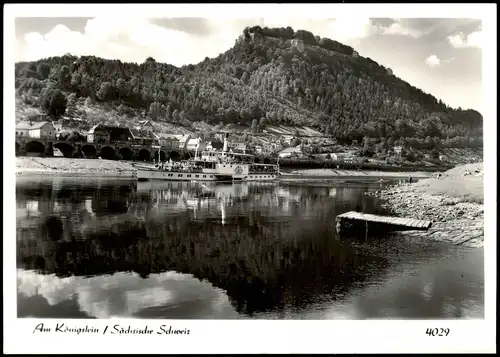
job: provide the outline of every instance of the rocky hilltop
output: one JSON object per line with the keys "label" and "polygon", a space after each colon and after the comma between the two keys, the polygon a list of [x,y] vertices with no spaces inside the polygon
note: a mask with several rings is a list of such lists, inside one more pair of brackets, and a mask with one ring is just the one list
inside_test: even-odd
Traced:
{"label": "rocky hilltop", "polygon": [[[76,57],[71,55],[43,59],[35,62],[15,63],[15,81],[19,106],[37,108],[53,118],[78,118],[82,129],[88,129],[94,122],[112,118],[125,125],[139,118],[147,118],[166,125],[179,125],[187,130],[193,129],[193,123],[203,122],[209,125],[237,125],[257,133],[270,125],[307,126],[336,139],[340,145],[359,145],[367,156],[383,152],[398,144],[411,151],[451,148],[482,148],[482,115],[476,111],[451,108],[439,100],[393,75],[391,70],[372,60],[359,55],[353,48],[327,38],[321,38],[303,30],[294,31],[291,27],[270,29],[257,27],[245,29],[232,48],[215,58],[208,58],[197,64],[176,67],[147,58],[143,64],[126,63],[89,56]],[[88,108],[101,108],[100,115],[90,114]]]}

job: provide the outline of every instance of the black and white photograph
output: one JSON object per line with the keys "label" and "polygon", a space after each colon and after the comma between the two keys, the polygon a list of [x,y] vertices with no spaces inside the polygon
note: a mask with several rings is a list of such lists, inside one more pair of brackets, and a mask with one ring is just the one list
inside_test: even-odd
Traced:
{"label": "black and white photograph", "polygon": [[[191,345],[209,329],[211,321],[234,333],[248,321],[332,321],[340,331],[344,322],[422,321],[418,337],[424,344],[468,335],[452,322],[468,321],[482,325],[496,308],[486,304],[486,291],[497,293],[485,262],[496,263],[495,235],[496,151],[496,126],[496,89],[486,89],[486,83],[496,83],[496,19],[484,20],[488,7],[450,17],[451,11],[412,11],[410,5],[399,5],[408,16],[376,15],[337,5],[328,13],[310,3],[310,15],[293,10],[292,4],[252,4],[263,11],[238,10],[239,5],[212,4],[223,17],[195,10],[212,5],[183,5],[181,13],[173,15],[176,4],[160,5],[145,13],[116,4],[99,11],[99,5],[55,11],[33,11],[10,17],[9,45],[4,44],[4,103],[13,103],[4,109],[4,180],[4,222],[12,227],[4,233],[4,259],[8,254],[10,287],[4,294],[12,295],[9,314],[23,325],[27,338],[61,336],[92,344],[92,335],[128,335],[117,339],[132,346],[147,338]],[[493,73],[484,68],[486,48],[494,46]],[[281,325],[259,325],[270,334]],[[243,329],[237,340],[248,341]],[[342,336],[359,334],[354,328]]]}

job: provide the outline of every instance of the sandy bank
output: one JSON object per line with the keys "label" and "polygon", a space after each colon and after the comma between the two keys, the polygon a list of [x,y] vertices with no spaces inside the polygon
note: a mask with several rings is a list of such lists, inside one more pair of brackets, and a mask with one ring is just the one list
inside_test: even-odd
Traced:
{"label": "sandy bank", "polygon": [[129,163],[118,161],[94,159],[45,158],[33,157],[16,157],[16,175],[20,175],[24,176],[31,175],[56,176],[101,177],[134,177],[135,170]]}
{"label": "sandy bank", "polygon": [[407,178],[410,176],[417,178],[426,178],[430,176],[430,173],[424,172],[399,172],[379,171],[357,170],[350,170],[328,169],[306,169],[304,170],[296,170],[285,173],[284,176],[291,175],[307,176],[340,177],[374,177],[372,178],[381,177],[379,178],[388,177],[396,177]]}
{"label": "sandy bank", "polygon": [[414,184],[406,184],[394,186],[375,194],[385,200],[385,207],[398,216],[409,217],[419,219],[430,220],[434,222],[432,228],[426,232],[406,232],[401,234],[425,236],[432,239],[473,247],[482,247],[484,243],[484,222],[483,164],[479,163],[459,166],[446,172],[439,178],[430,178],[422,180]]}

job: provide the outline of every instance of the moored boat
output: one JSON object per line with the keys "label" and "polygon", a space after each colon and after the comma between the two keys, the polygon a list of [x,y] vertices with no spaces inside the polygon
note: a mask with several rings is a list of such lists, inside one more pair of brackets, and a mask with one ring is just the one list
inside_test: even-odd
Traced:
{"label": "moored boat", "polygon": [[227,133],[224,140],[224,145],[222,151],[203,151],[200,156],[196,150],[194,159],[177,162],[171,160],[151,166],[143,165],[136,165],[137,173],[137,179],[141,181],[148,180],[189,181],[267,181],[276,180],[279,175],[279,166],[272,164],[265,164],[255,163],[255,155],[236,153],[227,150]]}

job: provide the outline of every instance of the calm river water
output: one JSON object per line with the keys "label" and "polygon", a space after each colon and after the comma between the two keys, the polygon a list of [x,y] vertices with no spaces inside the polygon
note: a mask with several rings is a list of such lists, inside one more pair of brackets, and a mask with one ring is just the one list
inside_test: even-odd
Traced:
{"label": "calm river water", "polygon": [[48,318],[107,318],[111,317],[185,319],[219,319],[250,318],[279,319],[484,318],[484,270],[483,249],[472,249],[418,239],[392,237],[360,239],[338,239],[335,234],[335,215],[358,208],[371,213],[382,213],[374,197],[363,195],[363,191],[380,189],[380,184],[312,183],[268,183],[221,185],[193,183],[139,183],[127,181],[57,178],[39,181],[19,178],[16,187],[17,213],[17,248],[18,316]]}

